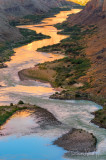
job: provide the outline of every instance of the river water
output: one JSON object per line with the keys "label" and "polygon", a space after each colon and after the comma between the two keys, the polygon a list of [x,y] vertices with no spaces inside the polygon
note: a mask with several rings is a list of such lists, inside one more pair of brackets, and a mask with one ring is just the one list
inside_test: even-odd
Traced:
{"label": "river water", "polygon": [[[24,46],[14,49],[15,53],[13,57],[12,55],[11,61],[7,62],[8,68],[0,69],[0,83],[3,87],[0,88],[0,105],[7,105],[11,103],[17,103],[20,99],[27,103],[35,104],[47,109],[49,111],[53,113],[57,119],[58,119],[64,124],[62,127],[56,128],[41,129],[28,111],[24,111],[15,114],[8,120],[6,124],[1,127],[0,134],[4,136],[0,136],[0,160],[63,160],[67,159],[76,160],[106,160],[106,133],[105,129],[100,128],[94,124],[90,123],[91,119],[94,117],[91,113],[101,108],[101,106],[89,101],[80,101],[70,100],[72,101],[53,100],[49,99],[49,95],[53,94],[55,91],[50,84],[46,83],[42,83],[38,81],[33,81],[29,80],[21,81],[18,76],[18,71],[27,68],[32,67],[36,64],[54,60],[62,58],[64,56],[50,53],[36,52],[37,48],[58,43],[58,42],[67,36],[57,34],[57,29],[52,25],[63,22],[67,18],[68,14],[76,13],[80,11],[78,9],[74,9],[71,11],[63,11],[56,15],[56,17],[48,18],[43,20],[41,24],[36,25],[32,25],[20,26],[20,28],[26,28],[34,30],[38,33],[42,33],[51,36],[51,39],[47,39],[36,41]],[[89,153],[85,155],[77,154],[79,155],[72,155],[66,154],[66,151],[59,147],[52,145],[54,139],[69,131],[71,127],[77,128],[81,128],[93,133],[96,136],[98,141],[97,146],[97,152]]]}

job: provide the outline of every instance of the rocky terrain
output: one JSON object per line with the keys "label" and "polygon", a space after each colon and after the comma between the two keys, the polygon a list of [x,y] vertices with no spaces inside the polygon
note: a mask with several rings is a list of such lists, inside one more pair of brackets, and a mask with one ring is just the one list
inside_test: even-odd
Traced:
{"label": "rocky terrain", "polygon": [[20,39],[21,38],[22,38],[21,34],[19,33],[18,29],[11,26],[10,27],[9,21],[7,17],[7,16],[4,11],[0,8],[0,42],[9,41],[16,41]]}
{"label": "rocky terrain", "polygon": [[83,130],[79,129],[74,129],[74,127],[71,131],[63,135],[55,141],[54,140],[54,144],[64,148],[64,149],[69,151],[72,152],[91,152],[96,150],[96,138],[92,135],[94,134],[91,134]]}

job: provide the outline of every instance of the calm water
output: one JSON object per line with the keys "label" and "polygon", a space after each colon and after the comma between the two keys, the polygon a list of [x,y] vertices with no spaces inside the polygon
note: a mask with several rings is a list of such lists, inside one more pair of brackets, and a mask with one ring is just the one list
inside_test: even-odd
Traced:
{"label": "calm water", "polygon": [[[69,101],[51,100],[48,98],[51,93],[52,95],[55,91],[50,84],[38,82],[39,81],[20,81],[17,73],[22,69],[34,66],[35,64],[62,58],[62,56],[60,55],[50,53],[36,52],[37,48],[44,46],[55,44],[67,36],[57,34],[57,29],[52,26],[55,24],[64,21],[67,17],[68,14],[75,13],[80,10],[75,10],[69,11],[63,11],[59,13],[56,17],[44,19],[42,24],[36,25],[19,26],[22,28],[27,28],[38,31],[36,33],[42,33],[51,36],[51,39],[46,39],[38,41],[33,42],[27,45],[14,49],[15,53],[10,62],[7,62],[8,68],[2,69],[0,71],[0,83],[3,87],[0,90],[0,105],[7,105],[12,102],[17,103],[20,99],[24,101],[29,103],[36,104],[48,110],[54,114],[64,125],[59,128],[55,128],[41,129],[37,123],[37,121],[31,116],[30,112],[22,112],[11,117],[11,119],[7,121],[7,123],[1,128],[0,133],[4,135],[0,137],[0,160],[63,160],[68,158],[72,160],[106,160],[106,131],[91,123],[90,122],[93,117],[94,116],[90,114],[99,108],[101,108],[100,106],[92,102],[86,101]],[[67,152],[62,149],[56,146],[52,145],[53,140],[65,133],[69,131],[71,127],[81,128],[93,133],[98,139],[97,150],[95,153],[89,153],[86,155],[74,155],[64,154]]]}

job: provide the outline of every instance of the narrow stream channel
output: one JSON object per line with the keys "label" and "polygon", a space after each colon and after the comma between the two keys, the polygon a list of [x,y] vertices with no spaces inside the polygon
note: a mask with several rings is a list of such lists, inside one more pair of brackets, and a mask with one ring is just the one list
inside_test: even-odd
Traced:
{"label": "narrow stream channel", "polygon": [[[57,119],[59,119],[64,125],[59,128],[53,127],[55,128],[42,129],[38,126],[30,112],[24,111],[15,114],[8,120],[6,124],[1,127],[0,134],[0,160],[63,160],[67,159],[76,160],[106,160],[106,133],[105,129],[100,128],[90,122],[93,117],[91,113],[101,108],[101,106],[89,101],[69,101],[53,100],[49,99],[49,95],[53,94],[55,91],[50,84],[46,83],[42,83],[37,81],[26,80],[24,81],[20,81],[18,75],[18,71],[27,68],[32,67],[36,64],[54,60],[62,58],[64,56],[50,53],[36,52],[37,48],[58,43],[58,42],[67,36],[57,34],[57,29],[52,25],[63,22],[67,18],[68,14],[76,13],[80,10],[74,9],[70,11],[63,11],[56,15],[56,17],[48,18],[43,20],[41,24],[36,25],[32,25],[20,26],[22,28],[26,28],[34,30],[38,33],[42,33],[51,36],[51,39],[47,39],[36,41],[24,46],[14,49],[15,53],[10,62],[7,62],[8,68],[0,69],[0,83],[3,87],[0,88],[0,105],[8,105],[12,102],[13,103],[17,103],[20,99],[27,103],[35,104],[47,109],[49,111],[53,113]],[[87,155],[70,155],[66,154],[65,155],[66,151],[59,147],[52,145],[53,140],[65,133],[69,131],[71,127],[84,129],[94,134],[98,138],[97,150],[96,152],[85,154]]]}

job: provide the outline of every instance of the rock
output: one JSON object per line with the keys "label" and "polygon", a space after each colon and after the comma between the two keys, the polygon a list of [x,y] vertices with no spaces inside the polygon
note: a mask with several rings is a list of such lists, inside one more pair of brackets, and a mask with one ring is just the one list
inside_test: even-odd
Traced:
{"label": "rock", "polygon": [[92,152],[96,150],[96,145],[97,141],[93,134],[81,129],[74,129],[74,127],[71,131],[65,134],[62,137],[58,138],[55,142],[54,140],[54,144],[60,146],[58,147],[63,147],[65,150],[73,152],[80,152],[84,153],[88,152]]}

